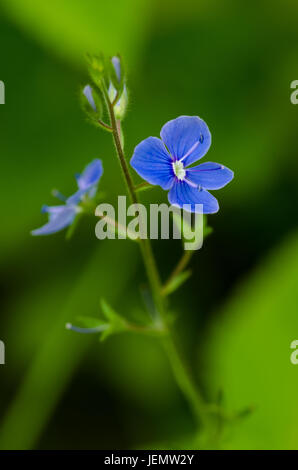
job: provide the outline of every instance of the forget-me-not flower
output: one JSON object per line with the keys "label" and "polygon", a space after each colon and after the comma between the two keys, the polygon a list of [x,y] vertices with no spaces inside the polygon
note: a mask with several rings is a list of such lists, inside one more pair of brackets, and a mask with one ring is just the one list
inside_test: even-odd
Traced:
{"label": "forget-me-not flower", "polygon": [[41,211],[49,214],[49,221],[43,226],[31,232],[32,235],[49,235],[57,232],[67,227],[72,224],[77,214],[82,211],[82,209],[79,204],[86,195],[90,198],[94,197],[96,193],[99,181],[103,172],[102,162],[98,159],[95,159],[85,168],[82,174],[76,175],[76,178],[78,186],[78,190],[71,196],[67,198],[56,192],[57,197],[65,202],[63,205],[55,206],[43,206]]}
{"label": "forget-me-not flower", "polygon": [[[159,185],[165,190],[169,190],[168,197],[170,204],[183,208],[183,204],[189,206],[191,212],[215,213],[219,208],[217,199],[206,190],[220,189],[233,179],[233,172],[219,163],[207,162],[194,167],[190,166],[206,154],[211,144],[211,135],[207,125],[203,120],[195,116],[181,116],[170,121],[163,126],[160,133],[161,139],[154,137],[149,137],[136,146],[130,163],[140,176],[153,185]],[[203,205],[203,212],[195,205]]]}

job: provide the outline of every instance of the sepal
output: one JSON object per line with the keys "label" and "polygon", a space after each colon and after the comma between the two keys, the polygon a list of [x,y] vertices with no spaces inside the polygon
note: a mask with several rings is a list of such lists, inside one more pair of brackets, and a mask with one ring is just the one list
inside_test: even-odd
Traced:
{"label": "sepal", "polygon": [[87,62],[89,75],[93,82],[100,88],[102,87],[102,83],[104,82],[108,82],[108,76],[107,71],[106,60],[103,54],[101,53],[97,55],[89,54],[86,55]]}
{"label": "sepal", "polygon": [[114,107],[114,111],[116,119],[121,120],[124,118],[127,110],[128,102],[128,94],[127,89],[125,84],[120,98],[115,104]]}
{"label": "sepal", "polygon": [[162,294],[165,296],[172,294],[175,291],[190,278],[191,274],[191,270],[187,270],[180,273],[175,276],[167,283],[163,289]]}
{"label": "sepal", "polygon": [[101,299],[101,306],[102,312],[109,326],[102,334],[100,338],[101,341],[105,340],[105,339],[113,334],[119,333],[124,331],[128,331],[130,329],[128,323],[117,313],[116,313],[104,299]]}

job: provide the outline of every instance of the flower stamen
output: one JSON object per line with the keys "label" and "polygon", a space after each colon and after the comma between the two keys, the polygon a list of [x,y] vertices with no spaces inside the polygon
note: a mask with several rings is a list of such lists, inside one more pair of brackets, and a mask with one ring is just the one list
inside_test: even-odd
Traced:
{"label": "flower stamen", "polygon": [[194,188],[198,188],[199,190],[200,186],[199,186],[195,183],[194,183],[191,181],[185,178],[185,179],[184,181],[190,186]]}
{"label": "flower stamen", "polygon": [[179,160],[172,163],[172,165],[174,173],[178,180],[184,180],[184,179],[186,175],[186,171],[185,171],[183,163]]}
{"label": "flower stamen", "polygon": [[181,162],[185,159],[197,148],[200,143],[202,143],[200,139],[202,138],[200,138],[187,152],[179,161]]}

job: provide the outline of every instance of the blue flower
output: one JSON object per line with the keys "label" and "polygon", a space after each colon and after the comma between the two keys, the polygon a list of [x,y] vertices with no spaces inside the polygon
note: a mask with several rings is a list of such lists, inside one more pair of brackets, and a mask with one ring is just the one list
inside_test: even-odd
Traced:
{"label": "blue flower", "polygon": [[57,192],[55,193],[58,198],[64,201],[64,205],[54,206],[42,206],[42,212],[49,214],[49,221],[43,226],[31,232],[32,235],[49,235],[57,232],[72,224],[77,214],[82,211],[82,207],[79,205],[86,195],[91,199],[95,196],[100,178],[103,172],[102,163],[100,159],[95,159],[85,168],[82,174],[76,175],[78,190],[73,195],[68,198],[66,198]]}
{"label": "blue flower", "polygon": [[[139,175],[153,185],[159,185],[165,190],[169,190],[168,197],[170,204],[183,208],[183,205],[187,205],[191,212],[216,213],[219,208],[217,199],[206,190],[213,190],[220,189],[233,179],[234,174],[231,170],[218,163],[207,162],[193,167],[189,166],[203,157],[207,152],[211,144],[211,134],[205,122],[197,116],[181,116],[170,121],[163,126],[160,133],[161,139],[154,137],[149,137],[136,146],[130,163]],[[203,204],[203,212],[195,205]]]}

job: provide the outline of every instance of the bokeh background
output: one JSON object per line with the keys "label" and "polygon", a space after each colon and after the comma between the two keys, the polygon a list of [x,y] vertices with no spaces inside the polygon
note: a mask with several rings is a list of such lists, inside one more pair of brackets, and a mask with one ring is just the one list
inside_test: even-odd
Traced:
{"label": "bokeh background", "polygon": [[[298,4],[293,0],[276,1],[156,0],[117,0],[110,2],[91,0],[0,0],[1,79],[6,85],[6,104],[0,106],[1,148],[1,300],[0,337],[6,344],[6,366],[0,366],[0,449],[66,449],[191,448],[195,428],[189,409],[176,385],[161,347],[156,339],[127,334],[115,336],[100,344],[97,338],[66,332],[64,324],[79,315],[99,316],[99,297],[105,297],[116,310],[126,313],[140,304],[140,286],[145,280],[137,246],[128,241],[97,241],[94,235],[95,219],[84,219],[73,237],[66,242],[64,233],[46,238],[30,238],[29,231],[45,222],[40,210],[42,203],[54,203],[49,191],[54,187],[69,195],[75,188],[73,175],[95,157],[103,158],[105,174],[100,182],[110,201],[125,191],[109,136],[86,123],[78,102],[79,85],[86,83],[84,53],[101,50],[108,54],[121,52],[126,62],[131,105],[124,125],[128,157],[137,143],[148,135],[158,135],[163,123],[182,114],[202,116],[208,124],[214,138],[207,160],[220,162],[235,170],[235,181],[218,193],[221,211],[207,220],[215,230],[192,260],[193,278],[172,296],[172,307],[179,314],[177,323],[181,336],[181,345],[208,400],[215,400],[220,392],[227,411],[253,406],[253,413],[228,428],[218,448],[247,449],[297,449],[297,403],[298,367],[290,363],[290,342],[298,338],[297,120],[298,110],[290,101],[290,82],[298,78]],[[155,241],[154,247],[164,279],[182,254],[178,241]],[[157,188],[146,195],[147,201],[166,201],[166,194]]]}

